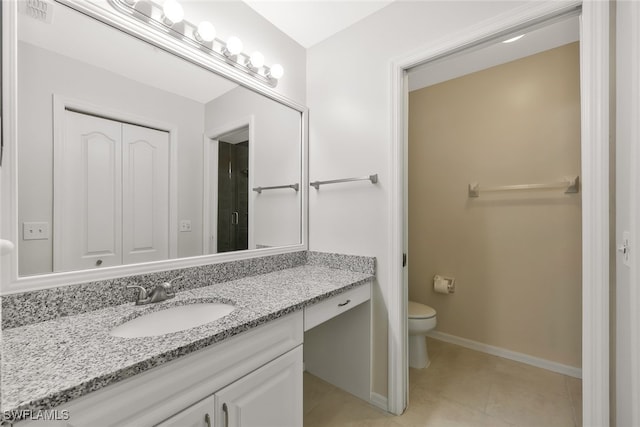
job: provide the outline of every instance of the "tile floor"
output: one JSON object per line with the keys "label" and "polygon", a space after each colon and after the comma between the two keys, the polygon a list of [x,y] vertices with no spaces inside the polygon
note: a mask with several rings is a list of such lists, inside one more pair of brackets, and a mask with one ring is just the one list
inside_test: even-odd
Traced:
{"label": "tile floor", "polygon": [[304,378],[304,427],[445,427],[477,426],[497,427],[506,426],[529,427],[577,427],[582,425],[581,418],[582,409],[581,380],[509,360],[428,338],[428,347],[432,362],[430,368],[421,370],[410,369],[410,385],[409,406],[402,416],[392,416],[307,373]]}

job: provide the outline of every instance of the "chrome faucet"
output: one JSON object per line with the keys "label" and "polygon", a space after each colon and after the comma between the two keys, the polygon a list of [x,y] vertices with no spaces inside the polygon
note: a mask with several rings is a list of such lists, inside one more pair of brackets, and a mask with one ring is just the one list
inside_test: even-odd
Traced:
{"label": "chrome faucet", "polygon": [[143,305],[160,302],[175,297],[175,293],[172,288],[172,283],[174,280],[182,278],[184,276],[178,276],[166,282],[156,285],[148,294],[144,287],[139,285],[128,285],[126,289],[135,288],[139,289],[137,300],[135,301],[135,305]]}

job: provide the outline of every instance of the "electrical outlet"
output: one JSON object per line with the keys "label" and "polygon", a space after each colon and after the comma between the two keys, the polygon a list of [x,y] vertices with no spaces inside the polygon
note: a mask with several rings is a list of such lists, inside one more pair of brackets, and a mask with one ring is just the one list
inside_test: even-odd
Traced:
{"label": "electrical outlet", "polygon": [[191,230],[191,221],[189,220],[181,220],[180,223],[180,232],[190,232]]}
{"label": "electrical outlet", "polygon": [[23,222],[23,240],[47,240],[49,237],[49,222]]}

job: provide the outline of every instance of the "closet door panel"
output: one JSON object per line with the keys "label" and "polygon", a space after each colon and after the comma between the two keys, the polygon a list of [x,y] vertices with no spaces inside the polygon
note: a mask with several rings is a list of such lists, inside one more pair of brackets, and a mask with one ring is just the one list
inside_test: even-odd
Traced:
{"label": "closet door panel", "polygon": [[125,264],[144,262],[168,259],[169,253],[169,133],[129,124],[122,124],[123,154],[123,256]]}
{"label": "closet door panel", "polygon": [[57,180],[54,184],[54,271],[67,271],[118,265],[122,263],[121,240],[121,124],[113,121],[70,111],[65,111],[64,135],[60,144],[55,147],[55,160],[54,167],[58,169]]}

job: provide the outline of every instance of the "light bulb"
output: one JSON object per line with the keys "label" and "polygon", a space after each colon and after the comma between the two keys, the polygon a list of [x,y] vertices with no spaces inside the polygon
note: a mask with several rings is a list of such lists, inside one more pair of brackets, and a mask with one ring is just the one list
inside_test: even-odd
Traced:
{"label": "light bulb", "polygon": [[171,26],[182,21],[184,16],[184,12],[182,6],[175,0],[166,0],[163,5],[163,19],[167,25]]}
{"label": "light bulb", "polygon": [[239,54],[242,50],[243,49],[243,45],[241,41],[238,37],[232,36],[228,38],[226,45],[226,51],[227,51],[229,55],[235,55]]}
{"label": "light bulb", "polygon": [[250,66],[254,68],[259,68],[263,66],[264,65],[264,61],[265,59],[263,54],[257,51],[256,51],[251,54],[250,59]]}
{"label": "light bulb", "polygon": [[276,79],[280,79],[283,75],[284,71],[283,67],[279,64],[276,64],[272,65],[269,72],[270,76]]}
{"label": "light bulb", "polygon": [[201,42],[211,42],[214,40],[216,33],[215,27],[211,23],[207,21],[203,21],[198,25],[197,30],[194,34],[197,41]]}
{"label": "light bulb", "polygon": [[522,34],[509,39],[503,41],[502,43],[511,43],[516,41],[522,38],[526,34]]}

